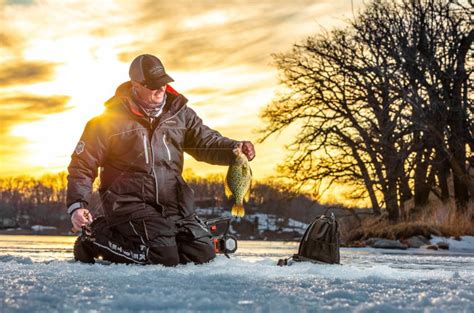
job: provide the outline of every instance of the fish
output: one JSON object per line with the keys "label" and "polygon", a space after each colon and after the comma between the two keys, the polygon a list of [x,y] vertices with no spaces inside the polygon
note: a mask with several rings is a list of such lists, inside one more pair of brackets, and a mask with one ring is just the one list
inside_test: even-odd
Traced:
{"label": "fish", "polygon": [[237,156],[229,167],[227,173],[225,180],[225,194],[229,199],[232,197],[234,201],[231,211],[232,216],[241,217],[245,216],[245,210],[243,206],[244,201],[248,201],[250,197],[252,178],[252,171],[249,164],[249,160],[242,151],[240,146],[233,149],[233,153]]}

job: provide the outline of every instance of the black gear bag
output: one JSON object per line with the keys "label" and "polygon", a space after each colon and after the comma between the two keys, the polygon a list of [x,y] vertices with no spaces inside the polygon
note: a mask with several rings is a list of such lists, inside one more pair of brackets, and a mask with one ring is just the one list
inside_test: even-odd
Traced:
{"label": "black gear bag", "polygon": [[340,246],[339,229],[339,225],[333,213],[329,216],[323,215],[316,218],[313,221],[306,230],[303,237],[300,242],[298,253],[287,259],[282,259],[278,261],[278,265],[289,265],[289,261],[292,260],[297,262],[304,261],[309,261],[315,263],[340,264],[340,254],[339,250]]}

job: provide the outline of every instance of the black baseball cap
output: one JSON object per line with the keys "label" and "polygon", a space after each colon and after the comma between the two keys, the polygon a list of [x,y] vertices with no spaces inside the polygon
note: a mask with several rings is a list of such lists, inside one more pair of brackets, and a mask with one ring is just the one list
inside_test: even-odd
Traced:
{"label": "black baseball cap", "polygon": [[136,57],[132,62],[130,66],[129,73],[130,79],[138,82],[144,85],[150,89],[157,89],[166,84],[174,81],[167,73],[166,75],[165,69],[161,61],[155,56],[148,54],[144,54]]}

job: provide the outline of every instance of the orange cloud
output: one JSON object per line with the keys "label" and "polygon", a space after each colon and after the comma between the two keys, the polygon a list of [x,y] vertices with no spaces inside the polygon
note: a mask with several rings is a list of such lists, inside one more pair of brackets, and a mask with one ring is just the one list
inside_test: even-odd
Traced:
{"label": "orange cloud", "polygon": [[[198,70],[241,65],[250,65],[256,68],[268,68],[271,53],[279,52],[291,48],[290,44],[317,29],[318,22],[323,21],[320,17],[324,15],[324,20],[336,13],[339,7],[348,8],[343,2],[325,0],[321,1],[305,0],[293,1],[289,3],[285,0],[274,1],[219,1],[211,3],[197,1],[185,6],[166,1],[141,1],[134,9],[131,23],[136,28],[137,34],[146,34],[129,43],[119,55],[119,60],[128,64],[136,55],[147,52],[162,57],[166,66],[174,70]],[[95,33],[103,35],[106,30],[95,30]],[[304,25],[302,21],[313,21]]]}
{"label": "orange cloud", "polygon": [[[5,136],[8,131],[15,125],[38,120],[49,114],[58,113],[70,109],[65,106],[69,100],[68,96],[61,95],[49,96],[40,96],[24,94],[19,95],[11,96],[0,96],[0,107],[2,110],[2,122],[0,125],[0,136]],[[0,154],[4,152],[1,150]]]}
{"label": "orange cloud", "polygon": [[8,35],[5,31],[5,33],[0,33],[0,47],[7,50],[16,50],[16,48],[20,48],[23,45],[24,41],[19,36],[8,33]]}
{"label": "orange cloud", "polygon": [[0,86],[6,87],[6,86],[30,84],[40,82],[52,80],[54,75],[54,71],[56,64],[48,62],[38,61],[31,61],[18,60],[14,61],[8,61],[0,70]]}

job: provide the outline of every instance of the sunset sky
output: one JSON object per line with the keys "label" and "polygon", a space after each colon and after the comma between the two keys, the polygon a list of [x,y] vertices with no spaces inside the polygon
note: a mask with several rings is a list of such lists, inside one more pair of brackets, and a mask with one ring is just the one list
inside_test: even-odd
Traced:
{"label": "sunset sky", "polygon": [[[260,110],[270,102],[278,87],[278,77],[276,69],[272,64],[271,54],[290,50],[293,44],[300,42],[307,36],[345,24],[345,19],[352,17],[351,0],[283,1],[279,0],[165,1],[140,0],[134,1],[0,1],[0,61],[0,106],[0,176],[27,174],[34,175],[65,170],[87,120],[101,112],[105,101],[112,96],[117,86],[128,79],[128,65],[135,56],[144,53],[154,54],[161,58],[168,72],[176,81],[171,85],[189,99],[189,103],[209,126],[234,139],[255,141],[258,136],[254,131],[263,126],[259,116]],[[275,166],[285,158],[284,144],[291,140],[291,132],[286,132],[260,145],[256,145],[257,157],[252,163],[255,178],[262,178],[275,174]],[[199,163],[187,156],[185,167],[190,167],[198,174],[225,172],[226,168]],[[354,13],[363,1],[354,0]]]}

